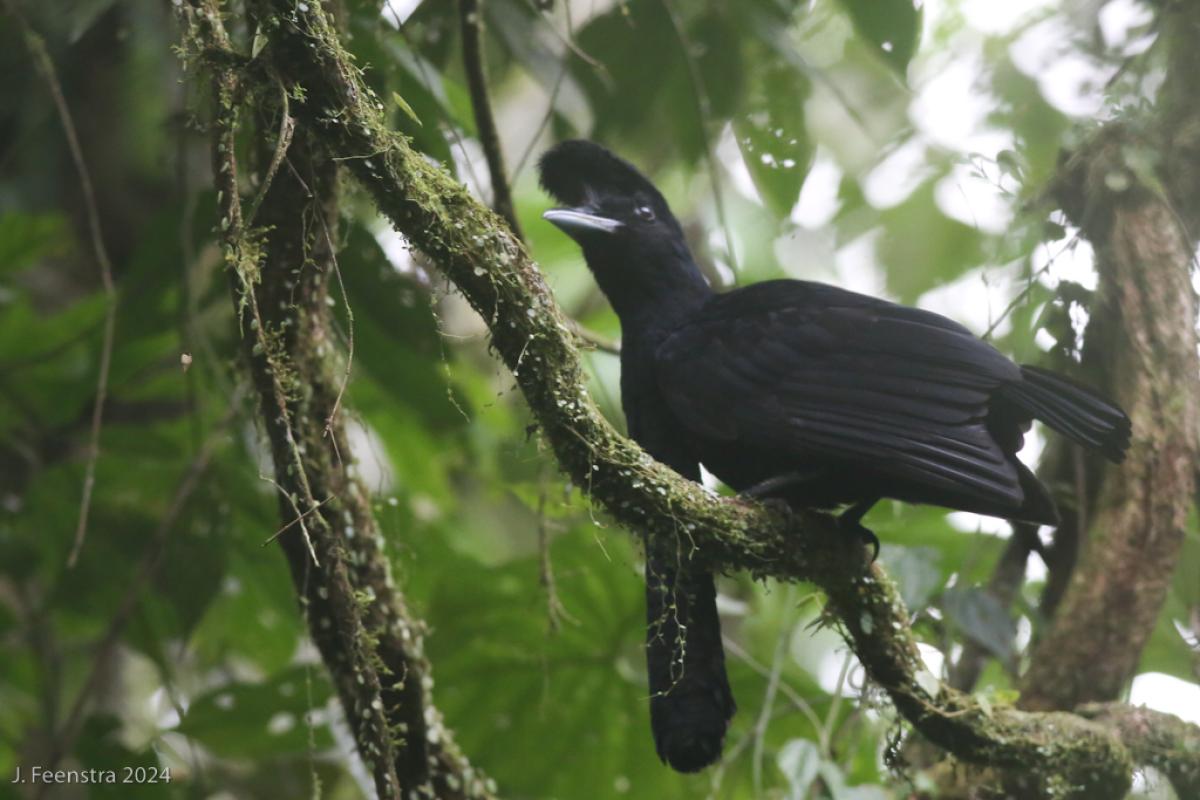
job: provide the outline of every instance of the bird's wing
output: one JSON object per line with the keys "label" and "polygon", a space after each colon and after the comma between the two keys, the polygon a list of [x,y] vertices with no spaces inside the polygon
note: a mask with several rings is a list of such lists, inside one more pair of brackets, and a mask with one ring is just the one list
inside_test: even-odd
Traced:
{"label": "bird's wing", "polygon": [[1022,497],[1015,470],[985,427],[990,394],[1003,383],[1020,379],[1019,367],[960,325],[938,315],[819,284],[797,281],[770,281],[716,296],[695,319],[672,333],[655,351],[659,390],[682,423],[697,435],[759,448],[796,452],[799,465],[806,458],[861,465],[887,476],[976,498],[985,503],[1019,503]]}

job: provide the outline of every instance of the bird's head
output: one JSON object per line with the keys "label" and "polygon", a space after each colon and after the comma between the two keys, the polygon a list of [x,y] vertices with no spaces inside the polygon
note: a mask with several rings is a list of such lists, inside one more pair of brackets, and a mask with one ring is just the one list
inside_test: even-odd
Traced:
{"label": "bird's head", "polygon": [[570,140],[553,147],[542,156],[539,166],[541,184],[546,191],[565,207],[547,211],[543,216],[586,248],[592,245],[618,245],[622,242],[655,237],[682,236],[680,228],[667,203],[655,186],[633,166],[598,144],[582,140]]}
{"label": "bird's head", "polygon": [[697,289],[700,284],[707,289],[689,250],[681,227],[660,191],[633,166],[596,143],[573,139],[559,144],[544,153],[539,164],[541,186],[563,206],[546,212],[542,216],[575,240],[581,247],[589,267],[620,314],[629,294],[645,304],[668,291],[679,297],[679,288]]}

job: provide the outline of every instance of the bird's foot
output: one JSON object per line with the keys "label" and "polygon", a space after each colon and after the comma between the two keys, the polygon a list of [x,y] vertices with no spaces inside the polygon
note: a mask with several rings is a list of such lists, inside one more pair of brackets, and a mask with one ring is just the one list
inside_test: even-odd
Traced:
{"label": "bird's foot", "polygon": [[773,511],[786,517],[790,517],[793,512],[793,508],[787,501],[782,498],[769,496],[756,500],[762,505]]}
{"label": "bird's foot", "polygon": [[857,537],[862,544],[869,546],[872,550],[871,563],[875,561],[879,555],[881,543],[877,535],[862,524],[858,516],[845,513],[838,517],[838,527],[845,533]]}
{"label": "bird's foot", "polygon": [[838,526],[842,531],[855,535],[864,544],[869,545],[872,549],[871,564],[877,559],[880,549],[880,540],[871,530],[862,525],[861,520],[880,498],[877,497],[868,497],[857,502],[841,514],[838,518]]}

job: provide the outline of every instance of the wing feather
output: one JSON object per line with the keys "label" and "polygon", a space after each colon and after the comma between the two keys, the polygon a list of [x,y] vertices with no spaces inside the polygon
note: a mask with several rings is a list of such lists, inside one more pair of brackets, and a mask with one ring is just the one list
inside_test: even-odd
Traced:
{"label": "wing feather", "polygon": [[684,425],[697,434],[756,447],[794,450],[798,461],[824,459],[863,465],[898,478],[970,496],[989,503],[1020,503],[1022,496],[1015,468],[986,429],[989,397],[1001,384],[1019,377],[1019,368],[965,328],[937,315],[817,284],[775,280],[715,297],[696,319],[672,333],[656,350],[660,392]]}

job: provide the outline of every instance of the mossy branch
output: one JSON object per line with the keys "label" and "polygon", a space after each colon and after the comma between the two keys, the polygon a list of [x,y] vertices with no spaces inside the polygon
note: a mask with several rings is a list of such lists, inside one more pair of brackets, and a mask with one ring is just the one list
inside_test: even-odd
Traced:
{"label": "mossy branch", "polygon": [[[208,62],[214,75],[213,166],[219,204],[221,241],[244,346],[273,457],[283,528],[275,535],[286,556],[311,637],[331,675],[350,730],[380,798],[436,797],[451,800],[489,800],[494,785],[462,756],[432,701],[429,669],[423,653],[423,626],[409,614],[402,595],[394,586],[367,491],[351,473],[352,462],[341,416],[336,413],[340,399],[339,375],[325,345],[332,336],[327,296],[330,274],[335,272],[336,166],[303,126],[296,134],[298,146],[288,154],[289,169],[268,186],[265,179],[252,206],[261,210],[262,227],[253,227],[242,209],[236,152],[239,110],[245,98],[243,83],[271,98],[269,74],[236,69],[237,59]],[[227,52],[230,45],[214,1],[181,7],[189,43],[204,53]],[[260,142],[258,158],[274,174],[293,138],[286,102],[276,109],[283,121],[277,143]]]}
{"label": "mossy branch", "polygon": [[1138,764],[1155,768],[1167,777],[1179,798],[1200,798],[1200,726],[1185,722],[1174,716],[1146,708],[1117,703],[1084,705],[1077,713],[1115,729]]}
{"label": "mossy branch", "polygon": [[274,345],[268,339],[255,296],[255,287],[265,259],[261,235],[243,228],[234,153],[236,137],[236,80],[227,73],[215,77],[214,170],[222,199],[220,206],[223,249],[234,298],[272,446],[281,496],[281,517],[297,523],[298,530],[280,538],[308,621],[313,640],[329,668],[357,745],[381,798],[400,798],[400,786],[394,767],[394,747],[383,710],[380,677],[365,645],[366,636],[339,545],[317,510],[319,504],[313,494],[290,421],[290,412]]}
{"label": "mossy branch", "polygon": [[988,709],[950,688],[927,691],[919,680],[920,662],[906,612],[894,587],[878,565],[867,564],[860,546],[841,535],[831,517],[813,513],[788,515],[741,501],[717,499],[656,461],[612,428],[587,394],[570,327],[528,253],[496,214],[480,204],[446,170],[432,164],[383,123],[383,103],[366,87],[319,4],[294,5],[287,0],[260,0],[262,18],[270,21],[269,57],[284,80],[303,89],[304,103],[293,107],[303,125],[308,126],[359,180],[400,231],[444,272],[488,324],[493,348],[511,370],[565,473],[618,521],[631,528],[679,540],[690,556],[718,569],[745,569],[756,575],[814,582],[826,592],[846,638],[874,681],[886,690],[901,713],[925,736],[965,761],[1021,770],[1036,796],[1115,798],[1127,791],[1133,766],[1129,751],[1109,729],[1067,713],[1025,713],[1006,708]]}

